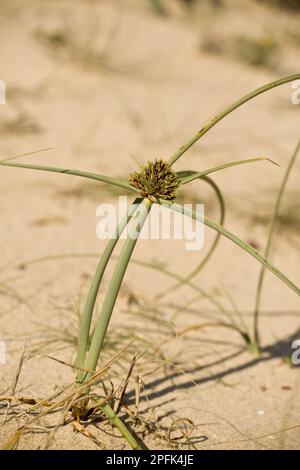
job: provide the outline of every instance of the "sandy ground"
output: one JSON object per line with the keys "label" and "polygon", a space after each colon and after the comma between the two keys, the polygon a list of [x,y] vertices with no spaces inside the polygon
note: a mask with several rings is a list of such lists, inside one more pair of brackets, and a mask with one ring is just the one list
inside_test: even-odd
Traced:
{"label": "sandy ground", "polygon": [[[0,107],[1,158],[50,147],[50,151],[26,157],[26,161],[63,167],[79,168],[124,178],[137,166],[131,154],[142,161],[170,155],[212,115],[238,97],[271,80],[299,71],[299,14],[274,9],[256,2],[228,0],[221,9],[209,7],[208,2],[191,14],[174,1],[167,2],[169,15],[163,18],[155,14],[146,1],[43,1],[23,1],[0,2],[1,78],[7,85],[7,104]],[[117,385],[125,376],[133,354],[146,351],[145,357],[138,361],[134,375],[141,374],[144,385],[139,413],[151,426],[143,437],[152,449],[171,447],[167,438],[180,437],[171,445],[201,449],[300,449],[300,368],[287,365],[293,339],[300,339],[298,297],[271,274],[267,274],[262,301],[263,314],[261,319],[262,355],[258,359],[246,351],[238,334],[226,328],[201,328],[179,335],[186,327],[222,317],[213,304],[185,286],[160,300],[154,297],[174,281],[158,271],[131,264],[112,318],[105,359],[109,359],[134,336],[139,337],[123,360],[124,369],[114,365],[114,380]],[[45,398],[74,379],[71,369],[46,357],[46,353],[67,362],[73,361],[77,324],[76,312],[81,309],[96,262],[96,257],[71,257],[25,264],[30,260],[63,254],[100,253],[105,244],[96,238],[96,206],[103,202],[117,202],[117,192],[75,177],[2,167],[0,176],[1,198],[0,339],[7,344],[7,363],[0,366],[0,395],[9,394],[24,342],[30,359],[23,365],[16,392],[17,396]],[[267,155],[279,164],[279,168],[265,162],[226,170],[215,176],[227,202],[226,227],[262,251],[266,239],[267,225],[256,216],[269,216],[284,170],[299,137],[299,107],[291,102],[292,89],[290,83],[258,98],[235,112],[211,131],[178,162],[176,169],[202,169],[228,161]],[[199,286],[231,310],[228,292],[237,304],[250,328],[259,268],[258,263],[227,240],[222,240],[210,262],[196,280]],[[206,229],[204,250],[199,254],[185,250],[183,241],[139,241],[134,258],[163,264],[172,272],[186,275],[209,248],[213,235]],[[272,254],[273,262],[295,282],[299,284],[299,222],[278,227]],[[233,45],[241,35],[245,37],[268,36],[278,44],[277,62],[258,67],[245,63],[235,54]],[[58,429],[50,445],[54,449],[98,449],[98,445],[69,426]],[[47,426],[57,422],[60,416],[44,417],[32,432],[21,437],[19,448],[34,449],[45,447]],[[218,208],[212,193],[202,184],[194,183],[187,191],[190,197],[205,204],[206,214],[217,220]],[[126,447],[115,431],[101,422],[87,427],[106,448],[116,449]],[[285,206],[299,219],[299,161],[289,181]],[[13,407],[0,431],[0,441],[3,446],[24,418],[15,419]],[[193,427],[189,442],[179,436],[179,423]],[[134,383],[132,379],[126,398],[129,407],[134,407]],[[109,280],[110,265],[101,290],[100,304]]]}

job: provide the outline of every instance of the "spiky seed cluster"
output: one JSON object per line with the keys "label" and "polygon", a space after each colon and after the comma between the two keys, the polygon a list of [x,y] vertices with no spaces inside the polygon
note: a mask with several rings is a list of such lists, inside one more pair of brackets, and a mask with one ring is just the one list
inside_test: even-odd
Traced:
{"label": "spiky seed cluster", "polygon": [[147,162],[147,164],[141,167],[141,171],[132,173],[129,178],[130,184],[139,190],[142,197],[151,196],[167,200],[173,200],[176,196],[176,191],[179,185],[178,181],[175,174],[171,169],[170,165],[162,160],[156,160],[153,162]]}

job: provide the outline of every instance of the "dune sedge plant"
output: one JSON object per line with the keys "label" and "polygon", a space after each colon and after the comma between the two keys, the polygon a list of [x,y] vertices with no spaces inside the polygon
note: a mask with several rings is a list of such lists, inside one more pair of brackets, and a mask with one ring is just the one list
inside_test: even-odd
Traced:
{"label": "dune sedge plant", "polygon": [[[88,405],[87,396],[91,382],[91,378],[96,370],[105,339],[109,323],[122,282],[140,233],[151,209],[154,204],[164,205],[170,209],[186,215],[203,223],[216,232],[218,238],[213,243],[214,247],[219,236],[224,236],[260,262],[262,266],[270,271],[298,295],[300,294],[300,289],[268,260],[266,256],[259,254],[256,250],[229,231],[223,226],[224,216],[221,217],[221,223],[216,222],[191,209],[187,210],[175,199],[179,189],[195,180],[204,181],[212,186],[218,198],[224,215],[224,202],[220,191],[209,175],[221,170],[237,165],[246,164],[268,159],[262,157],[225,163],[199,172],[186,170],[176,172],[174,165],[183,155],[187,151],[215,125],[234,110],[248,101],[273,88],[300,78],[300,74],[295,74],[267,84],[242,97],[218,114],[210,119],[194,136],[183,145],[167,160],[158,159],[147,163],[137,171],[130,175],[128,181],[85,171],[66,168],[60,168],[21,163],[15,163],[7,161],[17,157],[0,161],[0,165],[9,167],[31,169],[78,176],[116,186],[123,190],[130,191],[136,196],[132,205],[110,239],[100,259],[91,283],[85,304],[82,312],[78,340],[76,364],[77,375],[76,382],[79,392],[83,394],[81,416],[85,416]],[[99,289],[104,273],[122,233],[128,225],[128,232],[111,278],[100,312],[96,321],[94,329],[91,333],[91,322]],[[140,448],[138,441],[126,427],[107,402],[102,402],[101,407],[103,412],[120,431],[134,450]],[[191,279],[203,264],[203,261],[190,276]],[[258,338],[243,337],[248,343]],[[189,279],[179,281],[190,283]]]}

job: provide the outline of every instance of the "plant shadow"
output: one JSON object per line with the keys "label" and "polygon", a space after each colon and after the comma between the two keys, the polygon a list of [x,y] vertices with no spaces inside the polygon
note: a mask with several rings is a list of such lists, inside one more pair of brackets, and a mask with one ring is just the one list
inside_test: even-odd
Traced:
{"label": "plant shadow", "polygon": [[[203,385],[215,381],[219,381],[223,379],[255,366],[260,363],[278,359],[289,359],[292,351],[291,346],[294,341],[300,338],[300,327],[295,332],[283,339],[281,339],[262,348],[259,356],[255,356],[236,366],[225,368],[224,370],[209,374],[209,376],[197,378],[198,373],[213,366],[219,365],[229,360],[235,359],[244,353],[247,353],[247,348],[243,347],[233,353],[221,358],[216,361],[205,364],[206,365],[196,366],[184,372],[195,377],[174,385],[174,380],[182,376],[182,371],[176,371],[147,383],[144,388],[147,390],[147,399],[152,400],[156,398],[164,396],[177,390],[188,389],[196,385]],[[132,401],[132,393],[128,391],[126,402],[129,403]],[[156,392],[155,388],[163,386]]]}

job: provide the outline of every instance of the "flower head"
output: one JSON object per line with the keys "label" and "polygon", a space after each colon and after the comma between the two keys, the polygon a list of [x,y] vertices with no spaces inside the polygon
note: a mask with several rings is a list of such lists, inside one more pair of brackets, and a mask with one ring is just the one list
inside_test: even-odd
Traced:
{"label": "flower head", "polygon": [[135,172],[130,175],[129,181],[131,185],[138,189],[143,197],[151,196],[159,198],[159,199],[172,200],[176,197],[176,191],[179,185],[176,175],[172,170],[169,164],[161,160],[156,160],[153,162],[147,162],[147,164],[142,166],[140,172]]}

